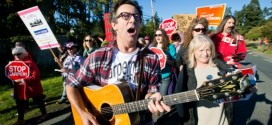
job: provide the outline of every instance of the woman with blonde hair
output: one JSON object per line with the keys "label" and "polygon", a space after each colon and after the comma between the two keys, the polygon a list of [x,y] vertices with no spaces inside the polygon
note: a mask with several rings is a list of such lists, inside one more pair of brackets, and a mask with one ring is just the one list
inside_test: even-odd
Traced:
{"label": "woman with blonde hair", "polygon": [[[215,66],[213,61],[212,60],[214,57],[215,59],[215,47],[211,40],[207,36],[202,35],[196,36],[196,38],[192,40],[190,44],[188,50],[188,67],[191,68],[195,68],[193,67],[197,66],[197,61],[200,61],[196,59],[198,57],[195,57],[198,49],[199,49],[203,46],[210,49],[202,49],[199,51],[208,51],[206,52],[211,54],[203,55],[205,56],[201,58],[205,58],[209,60],[204,60],[207,62],[203,62],[201,59],[202,62],[199,62],[198,65],[205,64],[203,65]],[[206,42],[203,42],[204,41]]]}
{"label": "woman with blonde hair", "polygon": [[[228,72],[230,66],[225,63],[221,60],[215,58],[215,47],[213,43],[209,37],[205,35],[198,35],[193,38],[188,47],[188,58],[186,61],[187,66],[183,68],[180,74],[185,77],[179,78],[177,84],[175,92],[182,92],[186,91],[193,90],[202,86],[204,81],[215,79],[220,77],[220,72]],[[203,100],[198,102],[193,102],[182,104],[176,105],[179,116],[184,118],[184,125],[190,124],[191,125],[225,125],[232,124],[233,116],[233,103],[228,103],[224,104],[224,103],[217,104]]]}
{"label": "woman with blonde hair", "polygon": [[86,35],[83,40],[83,48],[84,46],[83,58],[87,58],[89,54],[90,54],[96,50],[97,48],[97,43],[95,39],[95,38],[90,35]]}

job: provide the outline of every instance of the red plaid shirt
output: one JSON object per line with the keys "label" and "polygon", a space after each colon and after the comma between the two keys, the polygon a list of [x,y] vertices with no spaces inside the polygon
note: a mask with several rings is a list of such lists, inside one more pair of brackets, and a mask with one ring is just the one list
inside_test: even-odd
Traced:
{"label": "red plaid shirt", "polygon": [[[113,41],[112,44],[108,44],[106,47],[98,49],[94,52],[89,55],[85,60],[83,64],[77,72],[75,76],[71,74],[72,75],[69,75],[67,79],[66,84],[73,87],[80,87],[94,85],[104,86],[108,84],[107,81],[109,79],[112,61],[114,47]],[[145,59],[144,71],[144,75],[142,83],[142,91],[144,91],[144,93],[151,92],[155,92],[158,90],[158,86],[161,82],[161,75],[159,59],[158,59],[157,55],[152,52],[148,49],[147,48]],[[138,71],[135,76],[139,76],[140,67],[139,58],[138,60],[137,67]],[[142,51],[139,51],[137,55],[140,55],[138,54]]]}

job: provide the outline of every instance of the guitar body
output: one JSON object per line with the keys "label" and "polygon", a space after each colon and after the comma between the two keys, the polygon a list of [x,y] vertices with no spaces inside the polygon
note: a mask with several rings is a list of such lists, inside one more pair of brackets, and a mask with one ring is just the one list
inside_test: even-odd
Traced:
{"label": "guitar body", "polygon": [[[133,95],[129,87],[126,83],[122,83],[120,84],[110,84],[98,89],[94,89],[86,87],[83,88],[82,96],[87,110],[97,117],[96,118],[99,122],[100,124],[105,125],[109,124],[112,125],[122,125],[137,124],[138,121],[139,123],[139,117],[138,113],[121,114],[115,115],[112,112],[112,111],[111,106],[114,105],[134,101]],[[80,117],[75,108],[71,105],[73,115],[75,124],[77,125],[81,125],[83,124]],[[102,110],[106,108],[108,110]],[[110,113],[107,112],[111,111]]]}

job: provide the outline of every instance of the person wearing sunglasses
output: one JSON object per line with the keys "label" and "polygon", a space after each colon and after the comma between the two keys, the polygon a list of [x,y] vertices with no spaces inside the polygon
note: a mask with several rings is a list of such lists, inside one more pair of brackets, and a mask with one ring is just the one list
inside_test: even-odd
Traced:
{"label": "person wearing sunglasses", "polygon": [[84,50],[83,54],[83,58],[88,58],[86,57],[97,49],[97,42],[94,37],[93,37],[90,35],[86,35],[83,40],[83,46]]}
{"label": "person wearing sunglasses", "polygon": [[47,114],[44,101],[45,96],[43,93],[43,88],[40,79],[40,72],[37,65],[36,64],[33,60],[29,58],[27,51],[22,47],[16,47],[12,49],[12,55],[14,56],[14,60],[17,61],[22,61],[29,67],[30,71],[30,75],[27,77],[22,79],[18,79],[13,81],[14,85],[14,98],[16,102],[16,106],[18,114],[18,121],[13,125],[21,125],[25,124],[24,116],[26,109],[28,106],[28,101],[31,97],[32,98],[34,103],[36,103],[40,109],[40,110],[42,114],[41,118],[36,122],[41,122],[47,118]]}
{"label": "person wearing sunglasses", "polygon": [[[96,125],[100,124],[95,112],[89,112],[83,103],[89,100],[83,99],[79,91],[83,88],[81,87],[95,85],[101,87],[111,84],[113,86],[123,81],[128,85],[128,89],[141,100],[143,99],[154,98],[147,103],[148,110],[140,112],[140,119],[131,120],[131,123],[122,122],[114,120],[117,124],[134,124],[132,125],[152,123],[151,113],[157,115],[162,112],[170,111],[170,107],[161,101],[162,97],[158,90],[159,85],[161,82],[160,64],[158,56],[138,43],[138,36],[140,32],[140,28],[142,21],[142,12],[141,7],[136,0],[118,0],[112,7],[110,14],[110,22],[115,40],[108,43],[108,45],[98,49],[90,54],[85,60],[83,64],[75,75],[69,75],[66,82],[67,82],[66,87],[68,99],[78,113],[83,125],[89,124]],[[103,96],[111,97],[119,93],[104,94]],[[138,80],[141,75],[142,81]],[[141,64],[144,64],[141,71]],[[140,63],[143,59],[144,63]],[[101,91],[109,91],[104,89]]]}
{"label": "person wearing sunglasses", "polygon": [[188,28],[184,33],[184,41],[178,52],[176,62],[177,66],[181,71],[181,69],[186,62],[185,62],[187,54],[187,49],[192,39],[196,36],[200,34],[204,35],[208,35],[208,25],[209,27],[208,20],[206,18],[202,17],[201,18],[197,18],[193,19]]}
{"label": "person wearing sunglasses", "polygon": [[216,30],[214,31],[210,37],[211,37],[215,45],[218,58],[224,60],[227,64],[234,65],[239,65],[239,61],[240,61],[244,60],[247,52],[247,50],[245,42],[244,37],[238,33],[235,29],[235,25],[236,21],[235,17],[230,15],[226,15],[218,26]]}
{"label": "person wearing sunglasses", "polygon": [[160,88],[160,93],[163,95],[167,95],[169,85],[171,81],[172,66],[175,66],[176,53],[176,49],[174,45],[170,43],[169,38],[167,35],[165,30],[163,29],[159,29],[155,31],[155,37],[152,43],[152,47],[161,48],[167,57],[165,68],[164,67],[161,71],[162,75],[162,82]]}

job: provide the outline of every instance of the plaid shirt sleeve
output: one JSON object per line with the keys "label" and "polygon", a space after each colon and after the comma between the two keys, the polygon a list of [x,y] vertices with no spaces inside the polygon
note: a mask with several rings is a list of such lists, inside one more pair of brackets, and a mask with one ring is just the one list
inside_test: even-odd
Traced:
{"label": "plaid shirt sleeve", "polygon": [[68,76],[66,80],[66,84],[73,87],[79,87],[91,85],[92,82],[94,78],[91,71],[90,66],[89,68],[90,63],[90,59],[88,58],[86,58],[86,59],[83,64],[82,64],[80,68],[76,73],[74,76],[71,72]]}
{"label": "plaid shirt sleeve", "polygon": [[66,84],[70,86],[77,87],[89,86],[94,84],[101,85],[106,85],[106,83],[105,82],[109,75],[108,68],[105,68],[108,66],[111,59],[112,51],[113,50],[112,47],[109,47],[105,48],[101,48],[92,53],[85,59],[83,64],[81,65],[79,70],[77,71],[75,75],[70,74],[67,79]]}
{"label": "plaid shirt sleeve", "polygon": [[161,76],[161,72],[159,59],[157,55],[153,53],[154,54],[148,54],[146,58],[147,62],[146,60],[145,68],[147,69],[147,78],[145,78],[149,80],[148,91],[146,92],[150,93],[153,93],[158,91],[160,89],[158,89],[160,84],[161,84],[162,77]]}

